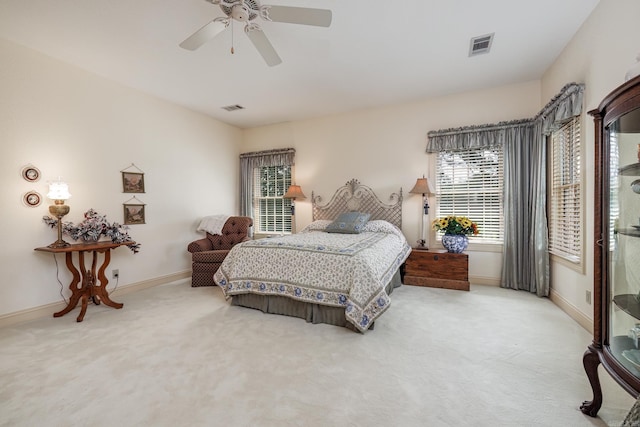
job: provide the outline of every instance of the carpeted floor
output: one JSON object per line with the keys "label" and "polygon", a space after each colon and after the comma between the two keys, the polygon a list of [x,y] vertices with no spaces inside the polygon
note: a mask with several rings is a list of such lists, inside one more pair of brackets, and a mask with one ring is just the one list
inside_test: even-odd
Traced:
{"label": "carpeted floor", "polygon": [[61,318],[46,318],[0,329],[0,426],[489,426],[618,426],[634,401],[600,368],[605,400],[598,419],[584,416],[577,407],[592,396],[582,365],[582,356],[592,337],[547,299],[540,299],[528,293],[476,285],[468,292],[405,286],[394,291],[391,308],[377,321],[375,330],[362,335],[335,326],[309,324],[300,320],[228,305],[218,288],[192,288],[185,281],[112,297],[125,305],[122,310],[90,305],[83,323],[76,323],[77,309]]}

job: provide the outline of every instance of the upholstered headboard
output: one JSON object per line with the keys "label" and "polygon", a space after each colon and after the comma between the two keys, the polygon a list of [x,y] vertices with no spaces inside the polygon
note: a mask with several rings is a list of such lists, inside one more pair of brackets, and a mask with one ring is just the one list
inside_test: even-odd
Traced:
{"label": "upholstered headboard", "polygon": [[402,189],[397,193],[392,193],[389,198],[390,203],[385,203],[380,200],[370,187],[363,185],[356,179],[352,179],[343,186],[338,188],[327,204],[321,204],[323,200],[321,196],[317,196],[312,191],[312,210],[313,220],[335,220],[340,213],[355,211],[365,212],[371,214],[370,220],[385,220],[401,229],[402,217]]}

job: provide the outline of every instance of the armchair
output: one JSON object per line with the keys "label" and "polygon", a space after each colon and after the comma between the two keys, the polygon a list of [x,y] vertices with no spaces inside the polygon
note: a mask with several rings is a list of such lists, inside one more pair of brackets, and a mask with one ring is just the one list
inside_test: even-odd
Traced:
{"label": "armchair", "polygon": [[220,234],[213,235],[207,232],[206,237],[192,242],[188,246],[187,250],[192,254],[192,287],[207,286],[215,286],[213,276],[221,264],[232,247],[241,242],[250,240],[249,233],[249,229],[253,223],[251,217],[237,216],[232,216],[227,219]]}

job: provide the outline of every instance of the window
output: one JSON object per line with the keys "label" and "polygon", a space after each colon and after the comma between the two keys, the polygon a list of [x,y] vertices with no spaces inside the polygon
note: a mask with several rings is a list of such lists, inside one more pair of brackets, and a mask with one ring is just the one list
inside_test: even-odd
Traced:
{"label": "window", "polygon": [[291,200],[282,198],[291,184],[291,166],[263,166],[254,168],[253,202],[254,212],[254,226],[256,231],[262,233],[291,233]]}
{"label": "window", "polygon": [[574,117],[550,135],[551,173],[551,181],[549,211],[549,248],[551,253],[575,264],[581,264],[582,256],[582,196],[580,142],[580,124],[579,117]]}
{"label": "window", "polygon": [[470,242],[479,243],[502,243],[503,235],[503,171],[504,157],[502,149],[473,149],[453,152],[438,152],[437,157],[437,164],[436,195],[438,207],[437,217],[453,215],[458,216],[466,216],[478,224],[480,234],[476,236],[469,236]]}

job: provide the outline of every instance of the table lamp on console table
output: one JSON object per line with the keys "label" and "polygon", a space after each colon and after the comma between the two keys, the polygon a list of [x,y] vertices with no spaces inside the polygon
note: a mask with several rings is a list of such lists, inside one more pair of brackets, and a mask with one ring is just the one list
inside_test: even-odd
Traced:
{"label": "table lamp on console table", "polygon": [[71,196],[68,189],[68,185],[60,180],[60,177],[57,182],[52,182],[49,186],[49,191],[47,195],[49,199],[54,200],[54,205],[49,205],[49,212],[57,218],[57,241],[49,245],[50,248],[62,248],[68,246],[70,244],[62,239],[62,219],[70,210],[69,206],[65,205],[65,200],[69,199]]}

